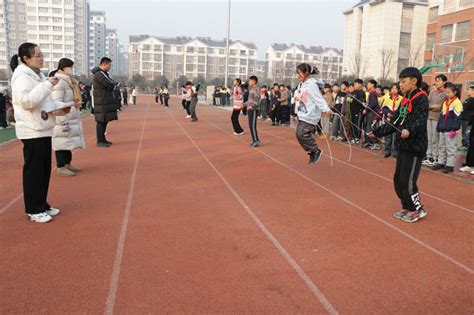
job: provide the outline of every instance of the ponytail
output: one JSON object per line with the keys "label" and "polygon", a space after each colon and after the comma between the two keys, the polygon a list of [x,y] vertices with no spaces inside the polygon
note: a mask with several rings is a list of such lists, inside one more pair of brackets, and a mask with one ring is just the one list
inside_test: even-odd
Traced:
{"label": "ponytail", "polygon": [[58,71],[57,69],[52,71],[48,74],[48,77],[54,77]]}
{"label": "ponytail", "polygon": [[301,72],[306,74],[309,75],[315,75],[319,74],[319,72],[318,68],[314,67],[311,65],[307,63],[303,63],[297,66],[297,70],[301,71]]}
{"label": "ponytail", "polygon": [[25,42],[19,46],[18,53],[11,58],[10,65],[12,71],[16,71],[14,70],[19,66],[19,62],[21,59],[21,62],[26,63],[25,58],[25,57],[30,58],[34,57],[34,52],[37,45],[33,43],[31,43]]}
{"label": "ponytail", "polygon": [[12,71],[13,73],[18,66],[19,64],[19,58],[17,54],[14,54],[16,55],[12,56],[10,63],[10,67]]}

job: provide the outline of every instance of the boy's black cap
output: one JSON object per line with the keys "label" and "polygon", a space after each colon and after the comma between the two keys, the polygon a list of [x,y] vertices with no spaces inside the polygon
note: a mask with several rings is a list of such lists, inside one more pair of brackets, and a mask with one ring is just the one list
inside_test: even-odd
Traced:
{"label": "boy's black cap", "polygon": [[407,78],[416,78],[417,80],[417,86],[418,88],[421,87],[422,77],[422,75],[419,69],[414,67],[407,67],[400,72],[399,77],[400,79]]}

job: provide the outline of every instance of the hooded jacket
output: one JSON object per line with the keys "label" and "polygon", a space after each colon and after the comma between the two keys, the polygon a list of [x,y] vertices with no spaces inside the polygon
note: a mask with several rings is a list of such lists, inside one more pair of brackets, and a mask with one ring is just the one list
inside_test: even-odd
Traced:
{"label": "hooded jacket", "polygon": [[15,127],[17,138],[22,139],[30,139],[46,137],[51,137],[53,134],[54,120],[51,114],[45,121],[40,117],[43,110],[49,112],[57,107],[51,97],[53,86],[42,73],[38,74],[26,65],[20,64],[15,70],[12,76],[11,84],[12,88],[12,101],[14,109],[14,114],[16,122]]}
{"label": "hooded jacket", "polygon": [[299,99],[296,104],[298,119],[299,120],[316,126],[321,118],[321,113],[331,111],[322,95],[316,79],[311,77],[304,82],[300,83],[297,94]]}
{"label": "hooded jacket", "polygon": [[115,83],[110,78],[107,72],[103,71],[98,67],[97,67],[92,70],[93,76],[93,80],[92,84],[93,88],[93,99],[95,120],[98,122],[109,122],[118,119],[117,112],[117,103],[114,94]]}

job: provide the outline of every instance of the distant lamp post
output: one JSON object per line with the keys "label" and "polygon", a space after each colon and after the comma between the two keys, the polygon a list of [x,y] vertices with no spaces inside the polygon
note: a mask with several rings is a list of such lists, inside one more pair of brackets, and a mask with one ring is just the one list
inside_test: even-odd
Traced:
{"label": "distant lamp post", "polygon": [[228,85],[228,77],[229,71],[228,67],[229,59],[229,45],[230,29],[231,9],[231,0],[228,0],[228,8],[227,31],[226,46],[226,50],[225,69],[225,82],[224,84],[226,88]]}

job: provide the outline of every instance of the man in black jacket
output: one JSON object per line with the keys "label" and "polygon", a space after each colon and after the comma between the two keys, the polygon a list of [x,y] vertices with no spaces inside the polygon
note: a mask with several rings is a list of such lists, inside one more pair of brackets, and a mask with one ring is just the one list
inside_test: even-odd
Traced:
{"label": "man in black jacket", "polygon": [[395,190],[401,201],[402,209],[394,214],[394,217],[409,223],[415,222],[427,215],[421,203],[417,185],[417,180],[421,167],[423,158],[425,157],[428,145],[427,130],[427,124],[429,104],[427,94],[419,89],[422,81],[422,77],[421,72],[416,68],[411,67],[403,69],[400,75],[400,86],[405,96],[400,106],[395,112],[391,123],[384,124],[366,135],[372,138],[379,137],[383,137],[399,131],[396,135],[396,141],[399,152],[397,159],[394,181]]}
{"label": "man in black jacket", "polygon": [[117,112],[117,105],[114,93],[115,84],[109,76],[108,71],[110,70],[112,61],[109,58],[105,57],[101,59],[100,66],[92,70],[93,75],[93,99],[95,120],[97,124],[96,128],[97,136],[97,147],[109,147],[113,144],[105,139],[105,134],[108,122],[118,119]]}

